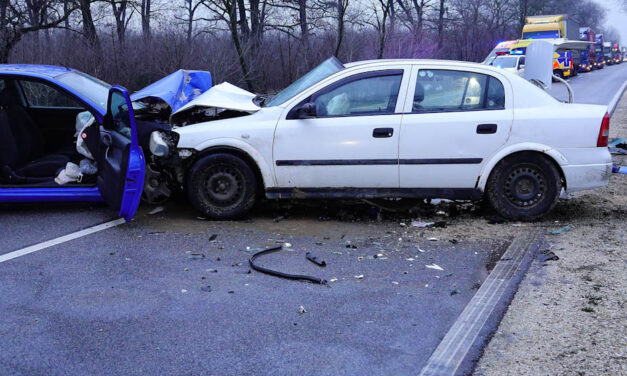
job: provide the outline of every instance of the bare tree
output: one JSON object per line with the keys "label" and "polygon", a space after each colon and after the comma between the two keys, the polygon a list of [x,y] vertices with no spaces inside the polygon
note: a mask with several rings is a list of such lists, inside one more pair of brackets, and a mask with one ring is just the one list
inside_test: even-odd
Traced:
{"label": "bare tree", "polygon": [[191,43],[194,36],[194,22],[202,20],[207,20],[203,17],[199,17],[198,14],[203,8],[208,6],[207,0],[183,0],[184,2],[183,8],[184,12],[184,16],[180,17],[175,14],[173,17],[184,22],[185,23],[186,37],[187,42]]}
{"label": "bare tree", "polygon": [[222,20],[226,23],[234,45],[238,57],[238,61],[243,75],[243,78],[246,83],[248,90],[254,91],[254,87],[249,68],[246,59],[244,48],[238,30],[237,1],[239,0],[208,0],[207,8],[213,12]]}
{"label": "bare tree", "polygon": [[0,63],[7,63],[10,55],[11,51],[22,38],[27,34],[56,27],[65,22],[72,12],[77,9],[74,6],[70,7],[64,7],[62,3],[56,0],[39,0],[26,2],[11,0],[0,0]]}
{"label": "bare tree", "polygon": [[438,49],[442,48],[443,40],[444,20],[444,16],[446,11],[445,4],[445,0],[440,0],[439,2],[437,27],[437,31]]}
{"label": "bare tree", "polygon": [[338,57],[344,36],[345,28],[345,23],[346,19],[347,9],[350,3],[350,0],[332,0],[328,1],[324,0],[319,3],[325,10],[333,16],[330,17],[334,20],[336,31],[334,54],[334,56]]}
{"label": "bare tree", "polygon": [[412,32],[416,33],[422,31],[425,15],[431,5],[431,0],[396,0],[396,4],[398,5],[399,13],[399,18]]}
{"label": "bare tree", "polygon": [[373,21],[367,23],[373,26],[378,35],[377,46],[377,53],[376,55],[377,59],[383,58],[385,48],[385,44],[387,36],[387,27],[388,17],[394,0],[376,0],[371,3],[373,14]]}
{"label": "bare tree", "polygon": [[141,6],[140,11],[142,30],[142,34],[147,41],[151,38],[150,22],[152,14],[151,13],[151,0],[141,0]]}
{"label": "bare tree", "polygon": [[[76,0],[81,13],[82,23],[82,33],[94,49],[99,52],[101,47],[101,45],[94,22],[94,18],[91,10],[91,6],[94,0]],[[67,6],[68,2],[64,2],[64,6]]]}
{"label": "bare tree", "polygon": [[129,7],[129,0],[106,0],[111,6],[111,7],[115,21],[117,38],[120,44],[123,45],[125,41],[126,31],[128,24],[130,21],[133,11],[131,7]]}

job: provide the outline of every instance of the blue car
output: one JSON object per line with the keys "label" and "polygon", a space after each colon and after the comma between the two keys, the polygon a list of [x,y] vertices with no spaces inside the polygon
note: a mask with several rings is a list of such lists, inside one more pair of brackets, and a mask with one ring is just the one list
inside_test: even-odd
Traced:
{"label": "blue car", "polygon": [[[129,93],[123,87],[110,85],[79,71],[62,67],[39,65],[0,65],[0,203],[80,201],[103,201],[118,211],[119,215],[128,221],[134,216],[140,201],[144,180],[145,166],[144,155],[138,143],[135,117]],[[80,134],[92,154],[97,166],[97,173],[84,181],[61,185],[55,183],[55,178],[68,162],[78,162],[81,157],[77,153],[75,144],[76,120],[78,114],[88,112],[96,120]]]}

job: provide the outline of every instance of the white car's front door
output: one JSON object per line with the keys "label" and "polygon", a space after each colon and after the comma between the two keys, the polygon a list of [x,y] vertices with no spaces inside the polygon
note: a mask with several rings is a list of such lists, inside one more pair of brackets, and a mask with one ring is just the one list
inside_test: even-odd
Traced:
{"label": "white car's front door", "polygon": [[437,189],[452,188],[473,189],[485,160],[495,152],[507,141],[513,120],[513,105],[511,89],[505,78],[479,71],[423,68],[414,67],[402,122],[399,142],[400,188],[436,188],[433,194],[437,195]]}
{"label": "white car's front door", "polygon": [[[322,194],[346,188],[347,195],[351,188],[398,188],[399,183],[398,166],[398,144],[402,110],[410,74],[410,67],[400,67],[351,75],[332,83],[289,108],[276,127],[273,150],[274,167],[279,188],[315,188]],[[303,106],[309,108],[306,113],[302,112]]]}

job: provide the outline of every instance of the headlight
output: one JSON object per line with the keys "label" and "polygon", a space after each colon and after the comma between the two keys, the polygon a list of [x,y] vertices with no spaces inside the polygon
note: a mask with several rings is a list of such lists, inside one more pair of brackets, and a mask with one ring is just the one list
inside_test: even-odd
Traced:
{"label": "headlight", "polygon": [[149,147],[151,154],[160,157],[166,157],[169,153],[169,148],[168,144],[164,139],[162,132],[158,131],[153,131],[150,138]]}

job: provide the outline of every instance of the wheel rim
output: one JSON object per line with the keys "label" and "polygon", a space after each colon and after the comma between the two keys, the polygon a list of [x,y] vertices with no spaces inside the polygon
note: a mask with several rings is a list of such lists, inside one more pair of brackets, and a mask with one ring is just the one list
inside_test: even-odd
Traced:
{"label": "wheel rim", "polygon": [[510,203],[521,208],[528,208],[537,204],[545,197],[547,188],[544,176],[541,170],[535,166],[520,166],[513,169],[508,176],[505,182],[505,195]]}
{"label": "wheel rim", "polygon": [[237,203],[242,199],[244,192],[244,176],[241,171],[231,166],[225,165],[218,165],[210,168],[207,173],[204,186],[206,195],[209,201],[214,205],[222,207],[230,206]]}

